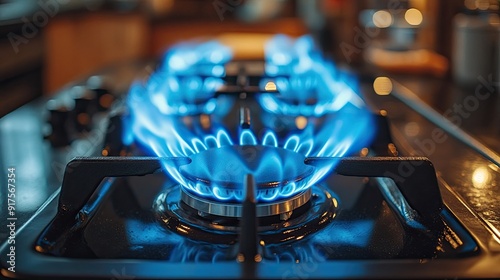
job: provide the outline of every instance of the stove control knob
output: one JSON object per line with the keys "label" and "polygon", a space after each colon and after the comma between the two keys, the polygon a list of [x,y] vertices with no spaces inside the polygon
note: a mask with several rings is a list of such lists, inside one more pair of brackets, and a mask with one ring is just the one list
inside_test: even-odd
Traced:
{"label": "stove control knob", "polygon": [[114,101],[115,101],[115,97],[109,89],[107,81],[104,77],[98,76],[93,76],[88,79],[87,84],[87,88],[95,93],[95,105],[98,111],[105,111],[109,109]]}
{"label": "stove control knob", "polygon": [[96,99],[97,103],[97,107],[99,111],[104,111],[108,110],[111,106],[115,99],[114,95],[108,90],[106,89],[101,88],[97,89],[93,89],[93,90],[96,94],[97,98]]}
{"label": "stove control knob", "polygon": [[109,117],[109,121],[108,126],[105,137],[104,144],[101,154],[103,156],[126,156],[129,152],[128,148],[124,142],[122,138],[123,134],[123,126],[124,118],[121,112],[117,114]]}
{"label": "stove control knob", "polygon": [[68,131],[68,121],[70,113],[70,107],[61,103],[55,100],[51,100],[47,102],[46,107],[49,113],[48,122],[50,126],[50,132],[44,138],[48,139],[53,147],[62,147],[70,145],[71,141]]}
{"label": "stove control knob", "polygon": [[91,121],[92,117],[96,110],[95,106],[92,104],[95,99],[95,93],[86,89],[85,87],[77,86],[72,89],[72,96],[74,100],[74,108],[71,114],[71,118],[73,122],[75,130],[79,132],[91,131]]}

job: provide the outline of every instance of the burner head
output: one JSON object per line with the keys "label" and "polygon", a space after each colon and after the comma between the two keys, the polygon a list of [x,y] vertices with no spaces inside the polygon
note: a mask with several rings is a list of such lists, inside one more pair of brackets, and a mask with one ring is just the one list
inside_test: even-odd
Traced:
{"label": "burner head", "polygon": [[[242,203],[228,203],[201,198],[191,194],[181,189],[181,201],[199,212],[198,213],[203,216],[207,214],[225,217],[242,217],[243,209]],[[294,210],[306,204],[310,199],[312,194],[310,189],[308,189],[292,197],[265,203],[258,203],[256,207],[256,217],[263,217],[280,215],[281,220],[287,220],[292,214]]]}
{"label": "burner head", "polygon": [[243,146],[224,146],[207,150],[190,156],[191,163],[180,167],[179,172],[184,177],[186,184],[185,189],[193,197],[218,202],[237,203],[243,201],[244,187],[244,178],[246,174],[253,174],[257,191],[256,198],[259,203],[264,203],[277,201],[292,197],[304,191],[310,178],[314,172],[314,167],[304,164],[305,156],[286,149],[260,145]]}
{"label": "burner head", "polygon": [[[296,208],[292,211],[277,215],[261,215],[266,211],[272,208],[271,203],[258,203],[256,209],[256,214],[258,218],[257,230],[262,241],[266,244],[277,244],[302,238],[328,225],[335,217],[339,208],[338,201],[336,195],[323,186],[314,185],[302,194],[297,195],[288,200],[299,199],[308,199],[303,205],[295,204]],[[187,193],[183,191],[183,187],[179,185],[167,188],[158,195],[153,205],[156,216],[166,228],[190,239],[216,244],[234,244],[238,242],[241,229],[241,219],[237,216],[231,216],[211,215],[200,211],[183,203],[183,198]],[[237,204],[220,203],[219,207],[233,207]],[[274,204],[279,206],[279,201]]]}
{"label": "burner head", "polygon": [[[167,158],[190,157],[191,163],[181,166],[172,161],[164,163],[164,169],[183,189],[185,201],[197,200],[197,209],[203,211],[199,205],[241,204],[244,192],[243,183],[245,175],[250,174],[254,177],[257,203],[274,205],[306,193],[307,189],[319,181],[334,168],[339,158],[360,150],[369,144],[375,132],[371,115],[361,97],[356,94],[355,80],[345,78],[342,73],[326,60],[314,46],[312,38],[306,37],[295,39],[277,35],[266,44],[265,61],[254,63],[247,61],[233,61],[221,44],[214,42],[198,44],[188,47],[180,45],[168,52],[160,70],[152,74],[146,83],[131,88],[127,101],[130,114],[127,120],[130,125],[123,135],[125,144],[135,141],[158,156]],[[304,163],[306,157],[320,157],[337,158],[320,166],[311,166]],[[229,115],[240,107],[239,133],[231,133],[230,129],[239,120]],[[263,136],[260,140],[251,129],[259,129]],[[293,126],[286,125],[293,118]]]}

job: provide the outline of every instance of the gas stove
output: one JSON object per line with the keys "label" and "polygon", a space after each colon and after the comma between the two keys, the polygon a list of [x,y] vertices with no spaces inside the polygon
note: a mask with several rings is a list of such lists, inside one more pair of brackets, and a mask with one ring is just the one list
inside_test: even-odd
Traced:
{"label": "gas stove", "polygon": [[[425,157],[418,156],[397,125],[418,119],[422,132],[438,143],[448,129],[421,110],[424,106],[404,95],[408,90],[385,77],[391,95],[376,95],[353,75],[340,69],[322,56],[310,37],[290,38],[279,34],[265,44],[265,58],[261,60],[242,60],[235,57],[231,48],[215,40],[186,42],[172,47],[159,62],[144,62],[119,65],[70,86],[52,99],[34,101],[0,120],[3,173],[7,173],[8,187],[2,189],[2,221],[6,222],[8,230],[2,229],[1,263],[3,276],[15,278],[68,279],[269,278],[450,278],[500,277],[500,236],[495,219],[500,213],[498,204],[491,209],[490,219],[484,217],[468,199],[466,185],[444,179],[457,173],[470,174],[472,168],[457,170],[441,162],[452,161],[454,155],[441,156],[436,151]],[[492,198],[499,167],[487,153],[468,151],[475,160],[491,167],[488,184],[493,185]],[[456,149],[468,149],[462,139],[449,137],[447,144]]]}

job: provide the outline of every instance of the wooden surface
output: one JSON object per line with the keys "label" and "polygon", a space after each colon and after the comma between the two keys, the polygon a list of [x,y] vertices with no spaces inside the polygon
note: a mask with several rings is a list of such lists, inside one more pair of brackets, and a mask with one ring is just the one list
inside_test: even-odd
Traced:
{"label": "wooden surface", "polygon": [[45,66],[44,76],[46,93],[51,93],[67,83],[82,76],[90,74],[108,65],[130,59],[143,57],[148,54],[149,28],[146,20],[141,14],[93,13],[84,13],[80,14],[70,14],[54,18],[44,31],[46,47]]}
{"label": "wooden surface", "polygon": [[232,40],[224,33],[241,33],[256,37],[254,43],[262,43],[262,39],[265,38],[265,34],[276,34],[281,33],[293,36],[299,36],[308,32],[303,23],[297,19],[287,18],[269,22],[264,22],[256,24],[247,24],[228,20],[220,21],[198,22],[194,21],[178,22],[165,22],[153,26],[152,31],[152,46],[151,50],[153,55],[159,55],[170,46],[182,40],[186,40],[198,37],[212,37],[222,35],[223,39],[239,48],[241,54],[245,53],[251,55],[250,46],[245,46],[237,43],[237,35]]}
{"label": "wooden surface", "polygon": [[213,21],[151,21],[143,14],[122,14],[103,12],[92,13],[68,14],[52,19],[44,32],[45,46],[44,92],[51,94],[66,84],[74,80],[93,73],[111,64],[129,60],[161,55],[168,47],[180,41],[196,38],[212,38],[216,37],[236,50],[236,58],[259,58],[263,56],[263,43],[273,34],[282,33],[294,36],[305,34],[308,30],[298,19],[284,19],[256,24],[246,24],[229,20],[221,21],[217,20]]}

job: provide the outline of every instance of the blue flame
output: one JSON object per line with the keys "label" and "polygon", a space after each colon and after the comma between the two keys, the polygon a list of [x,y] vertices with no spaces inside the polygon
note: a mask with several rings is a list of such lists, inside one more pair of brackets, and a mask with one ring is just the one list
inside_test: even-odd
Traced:
{"label": "blue flame", "polygon": [[[162,114],[171,115],[189,115],[202,113],[210,114],[216,110],[221,113],[221,103],[231,104],[231,99],[226,96],[218,99],[214,96],[217,89],[223,85],[223,80],[222,78],[225,74],[225,69],[223,65],[232,58],[232,53],[230,49],[215,41],[211,41],[200,44],[190,43],[185,43],[174,46],[166,53],[162,64],[156,72],[152,73],[146,85],[135,84],[131,90],[140,95],[147,95],[154,105]],[[232,107],[228,105],[224,107]]]}
{"label": "blue flame", "polygon": [[277,114],[290,115],[319,116],[329,113],[337,112],[349,104],[361,109],[365,106],[363,100],[356,92],[357,81],[351,76],[338,70],[332,62],[324,59],[315,47],[313,40],[310,36],[304,36],[295,40],[283,35],[277,35],[266,44],[266,74],[271,78],[261,81],[265,84],[270,81],[274,81],[277,88],[282,94],[278,95],[264,94],[259,96],[260,103],[267,111]]}
{"label": "blue flame", "polygon": [[[232,105],[231,98],[226,96],[214,97],[214,92],[222,83],[223,70],[213,70],[215,66],[221,66],[230,59],[230,51],[219,43],[213,42],[196,45],[180,45],[167,52],[161,70],[153,74],[145,86],[137,82],[131,87],[127,102],[130,112],[128,141],[131,135],[139,142],[148,147],[159,157],[189,157],[207,150],[236,145],[243,146],[265,146],[288,150],[306,157],[341,157],[360,150],[371,142],[375,130],[371,115],[361,97],[355,93],[355,80],[341,74],[331,62],[324,60],[314,48],[311,38],[306,36],[295,40],[280,35],[273,38],[266,46],[266,73],[277,85],[280,94],[263,93],[257,96],[259,103],[268,113],[278,116],[304,116],[308,123],[298,133],[296,129],[285,138],[281,138],[269,128],[260,139],[249,129],[241,129],[236,139],[232,139],[228,130],[217,122],[217,118],[212,118],[210,129],[204,129],[193,117],[188,125],[182,116],[202,114],[225,115]],[[187,179],[181,173],[178,166],[164,165],[169,175],[189,191],[212,199],[241,201],[243,189],[227,189],[219,185]],[[257,199],[264,202],[292,196],[303,191],[320,181],[339,161],[332,160],[327,165],[314,167],[314,171],[306,180],[289,182],[273,189],[258,191]],[[278,182],[285,177],[283,170],[304,167],[298,164],[271,155],[262,159],[251,171],[262,174],[268,166],[281,167],[275,178]],[[231,166],[228,161],[235,156],[228,154],[219,158],[213,158],[213,164],[227,165],[226,169],[243,168],[241,162]],[[201,166],[208,179],[213,173],[211,166]],[[211,77],[202,80],[200,72],[212,71]],[[311,97],[317,102],[308,102]]]}
{"label": "blue flame", "polygon": [[199,43],[192,42],[179,44],[169,49],[164,58],[164,63],[161,69],[169,73],[174,73],[178,75],[187,75],[194,76],[198,75],[222,77],[224,74],[224,67],[221,66],[232,59],[232,50],[216,41],[207,41],[209,42]]}

